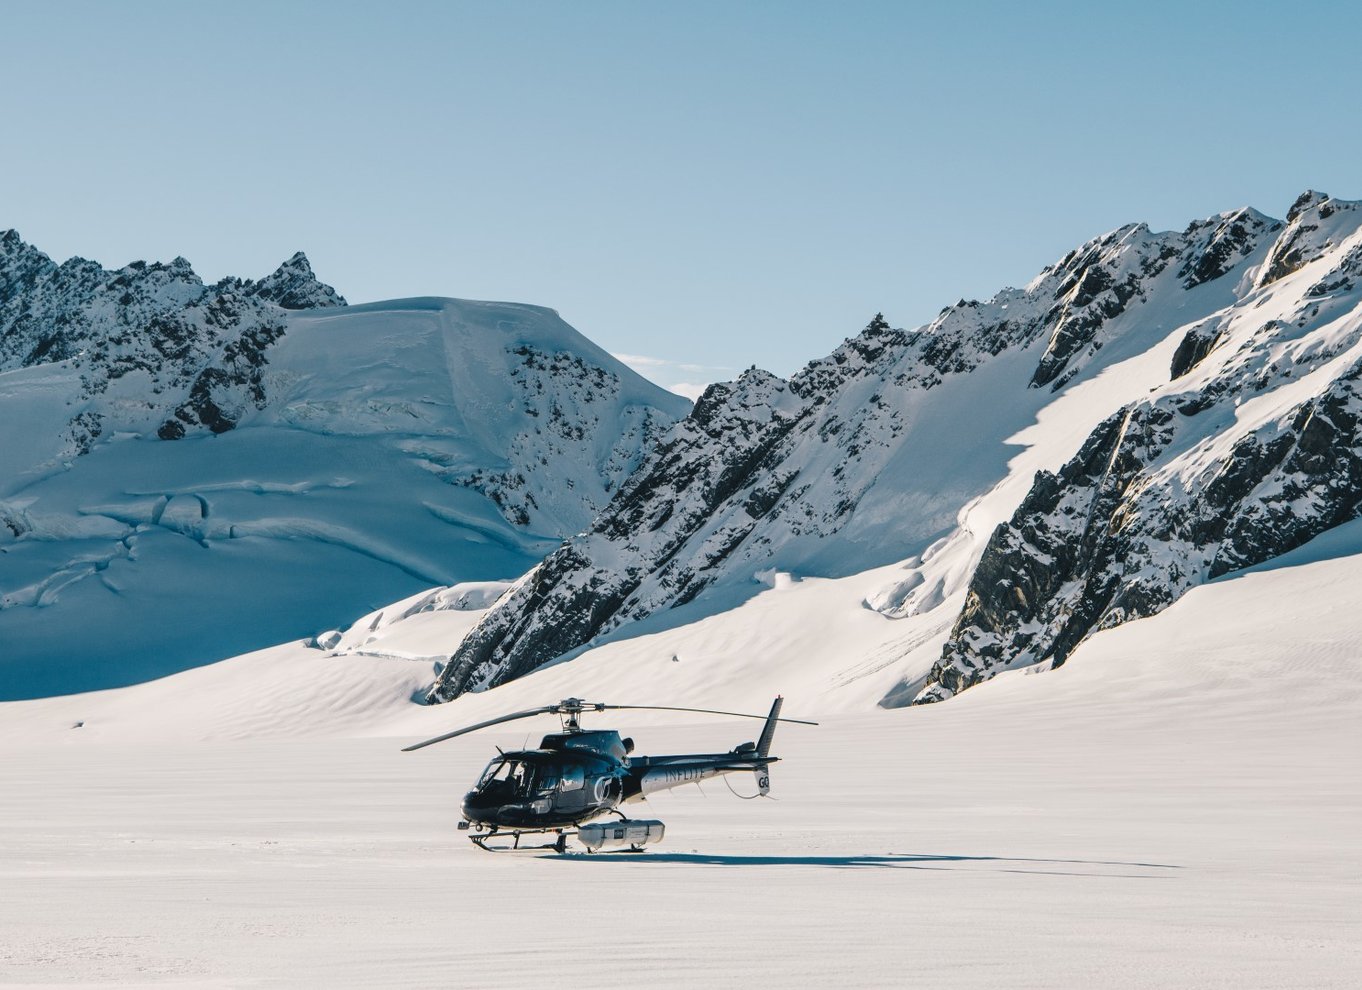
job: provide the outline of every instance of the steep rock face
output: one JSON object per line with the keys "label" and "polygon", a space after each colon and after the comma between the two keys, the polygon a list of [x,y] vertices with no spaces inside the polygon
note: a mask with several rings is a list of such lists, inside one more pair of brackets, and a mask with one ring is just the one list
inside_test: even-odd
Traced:
{"label": "steep rock face", "polygon": [[633,399],[623,377],[627,369],[597,363],[572,351],[519,342],[507,348],[507,375],[524,425],[500,444],[506,466],[457,467],[446,473],[451,482],[475,489],[491,499],[510,523],[562,534],[584,528],[667,429],[688,410],[689,402],[660,390]]}
{"label": "steep rock face", "polygon": [[963,610],[918,702],[939,701],[1005,670],[1051,660],[1057,666],[1092,632],[1161,611],[1194,585],[1273,558],[1358,515],[1362,505],[1362,297],[1355,285],[1362,218],[1357,206],[1310,192],[1293,206],[1288,226],[1273,244],[1248,296],[1240,303],[1189,329],[1174,357],[1171,384],[1098,425],[1075,457],[1056,473],[1042,472],[1012,518],[994,532],[971,581]]}
{"label": "steep rock face", "polygon": [[[228,278],[206,287],[182,257],[168,264],[135,262],[117,271],[106,271],[94,262],[74,257],[59,266],[10,230],[0,234],[0,371],[60,363],[79,374],[79,387],[69,401],[80,407],[67,424],[63,456],[85,454],[108,427],[144,426],[152,417],[161,419],[155,431],[163,439],[178,439],[193,431],[223,432],[234,427],[247,410],[263,408],[266,401],[261,375],[269,348],[285,332],[285,310],[345,305],[345,299],[315,278],[306,257],[299,252],[260,282]],[[88,402],[109,392],[112,403]]]}
{"label": "steep rock face", "polygon": [[201,283],[186,263],[134,264],[114,273],[82,260],[57,265],[10,233],[0,243],[0,556],[0,699],[107,688],[155,677],[340,625],[374,606],[436,585],[511,579],[526,572],[566,536],[584,530],[663,432],[690,409],[691,403],[644,380],[544,307],[429,297],[349,306],[316,279],[300,254],[260,282]]}
{"label": "steep rock face", "polygon": [[258,298],[273,302],[285,309],[297,310],[346,305],[346,301],[333,288],[318,281],[305,254],[297,251],[272,274],[254,284],[252,294]]}
{"label": "steep rock face", "polygon": [[[642,613],[643,592],[685,602],[705,586],[708,574],[747,535],[761,511],[743,509],[744,519],[714,521],[721,506],[735,495],[795,422],[788,387],[776,377],[753,369],[735,383],[713,386],[701,397],[691,415],[671,430],[619,492],[588,532],[569,541],[513,588],[497,611],[497,621],[480,623],[448,666],[435,690],[442,701],[467,689],[493,663],[509,680],[589,640],[609,623]],[[697,565],[678,552],[700,530],[706,531]],[[723,449],[724,457],[695,457],[696,449]],[[602,566],[622,543],[620,566]],[[753,489],[745,507],[764,496]]]}
{"label": "steep rock face", "polygon": [[[721,585],[750,581],[754,571],[772,566],[834,575],[901,559],[953,528],[961,505],[996,478],[993,452],[961,470],[950,464],[942,437],[968,416],[983,417],[990,445],[1021,428],[1046,395],[1101,367],[1123,336],[1144,334],[1159,339],[1188,317],[1204,319],[1234,301],[1244,275],[1265,253],[1282,224],[1247,208],[1193,224],[1181,233],[1156,233],[1136,224],[1095,239],[1042,271],[1026,289],[1007,289],[986,302],[962,301],[919,330],[896,330],[878,316],[862,333],[786,381],[754,369],[732,383],[712,387],[645,460],[587,532],[574,538],[517,585],[462,643],[429,695],[436,702],[507,681],[637,619],[687,603]],[[1009,391],[1008,399],[985,393],[996,386]]]}
{"label": "steep rock face", "polygon": [[1357,229],[1359,203],[1335,200],[1325,194],[1308,191],[1299,197],[1288,212],[1288,229],[1276,242],[1256,281],[1256,287],[1264,287],[1298,270],[1329,252]]}

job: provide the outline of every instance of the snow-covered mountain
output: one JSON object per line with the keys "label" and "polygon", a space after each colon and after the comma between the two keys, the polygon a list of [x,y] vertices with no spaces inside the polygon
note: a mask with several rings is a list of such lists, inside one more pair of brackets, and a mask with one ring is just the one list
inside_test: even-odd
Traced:
{"label": "snow-covered mountain", "polygon": [[[132,428],[173,440],[203,428],[218,434],[232,428],[250,408],[262,408],[266,400],[261,381],[265,351],[284,334],[287,310],[345,305],[345,299],[315,279],[305,255],[298,253],[259,283],[230,278],[205,286],[182,257],[168,264],[135,262],[118,271],[107,271],[95,262],[75,257],[59,266],[12,230],[0,234],[0,373],[29,368],[46,369],[6,381],[6,393],[17,399],[8,404],[5,488],[89,449],[109,430]],[[37,423],[20,419],[30,406],[58,403],[61,409],[41,408]],[[12,441],[21,428],[27,435],[22,446]],[[64,421],[54,435],[54,410]]]}
{"label": "snow-covered mountain", "polygon": [[1062,657],[1094,630],[1157,611],[1199,582],[1284,552],[1356,514],[1362,479],[1355,456],[1354,363],[1362,357],[1359,206],[1307,192],[1280,222],[1249,208],[1214,216],[1171,234],[1129,225],[1089,242],[1042,271],[1027,287],[948,307],[931,324],[913,331],[893,330],[881,319],[787,381],[754,369],[705,393],[690,415],[669,431],[594,523],[525,576],[464,639],[428,696],[435,702],[506,682],[555,659],[731,611],[779,573],[840,579],[884,569],[860,604],[899,629],[839,648],[828,678],[878,677],[886,705],[938,700],[1006,668]]}
{"label": "snow-covered mountain", "polygon": [[343,624],[359,613],[434,585],[516,577],[564,537],[585,527],[664,429],[686,412],[690,403],[647,382],[542,307],[428,298],[352,307],[316,278],[301,253],[257,283],[230,278],[205,286],[183,259],[110,271],[80,258],[58,265],[10,231],[0,236],[0,541],[0,697],[19,697],[128,683]]}
{"label": "snow-covered mountain", "polygon": [[1362,239],[1362,205],[1308,193],[1297,200],[1265,261],[1241,285],[1239,302],[1187,327],[1171,359],[1168,381],[1097,425],[1076,455],[1056,472],[1041,471],[1013,517],[993,534],[970,584],[968,599],[921,701],[938,700],[1008,668],[1050,660],[1057,666],[1093,631],[1159,612],[1196,584],[1272,559],[1359,515],[1362,504]]}
{"label": "snow-covered mountain", "polygon": [[[347,985],[543,985],[542,956],[579,947],[581,925],[457,836],[458,794],[496,751],[523,748],[553,721],[509,723],[415,754],[398,747],[562,698],[759,712],[781,691],[789,714],[821,723],[778,730],[774,802],[687,787],[650,797],[647,814],[667,822],[667,844],[640,856],[533,855],[511,866],[580,885],[640,932],[605,944],[602,967],[634,967],[663,883],[680,938],[650,948],[657,985],[901,984],[906,965],[934,987],[1008,986],[1039,944],[1048,983],[1084,985],[1098,969],[1130,988],[1205,983],[1343,988],[1356,985],[1359,793],[1338,780],[1359,755],[1362,522],[1358,515],[1359,208],[1308,195],[1282,224],[1243,210],[1170,235],[1132,227],[1098,240],[988,303],[956,305],[919,332],[892,331],[881,322],[787,383],[758,371],[720,387],[652,443],[619,440],[635,383],[583,388],[605,361],[542,309],[433,300],[287,313],[258,376],[266,399],[221,435],[200,423],[176,441],[106,429],[87,453],[3,499],[23,533],[0,541],[0,577],[62,561],[71,583],[48,582],[41,602],[0,611],[0,658],[37,627],[50,647],[45,662],[71,689],[92,678],[88,662],[54,651],[81,636],[125,636],[128,616],[152,615],[147,649],[228,617],[257,635],[277,613],[332,614],[347,626],[118,689],[0,703],[0,784],[10,825],[1,848],[1,982],[145,983],[149,972],[192,983],[282,980]],[[646,754],[707,751],[752,738],[754,722],[674,711],[612,710],[587,724],[626,732]],[[465,660],[499,636],[493,663],[470,662],[465,688],[510,679],[519,643],[569,651],[510,682],[436,706],[416,704],[457,643]],[[571,492],[616,493],[596,521],[519,581],[435,582],[479,570],[513,578],[534,562],[541,520],[568,519]],[[477,927],[490,905],[534,928],[539,954],[463,938],[413,952],[414,929]],[[732,939],[697,957],[690,946],[757,913],[778,933],[773,954]],[[16,394],[43,379],[69,389],[69,367],[53,362],[0,375]],[[85,407],[77,397],[50,410],[48,443]],[[939,699],[978,683],[952,702],[879,712],[874,705]],[[895,939],[912,904],[925,939]],[[101,558],[122,532],[128,555]]]}
{"label": "snow-covered mountain", "polygon": [[[631,655],[685,660],[688,691],[740,665],[779,672],[782,656],[798,656],[797,685],[836,688],[848,706],[938,701],[1011,667],[1056,666],[1095,631],[1159,611],[1198,584],[1278,556],[1357,516],[1362,500],[1356,384],[1362,373],[1362,207],[1307,192],[1280,221],[1244,208],[1161,233],[1133,224],[1081,245],[1021,288],[948,307],[927,327],[894,330],[882,318],[787,381],[756,369],[708,390],[693,408],[641,380],[542,308],[426,298],[346,308],[298,256],[261,283],[228,281],[206,290],[185,266],[129,266],[68,306],[80,318],[54,316],[58,268],[7,234],[5,354],[15,368],[0,374],[0,414],[27,425],[5,436],[16,469],[0,494],[0,632],[36,693],[124,682],[336,626],[313,642],[331,656],[379,654],[440,663],[428,700],[444,701],[586,653],[615,664]],[[106,287],[121,277],[148,334],[117,331],[131,319]],[[208,317],[204,293],[232,300],[235,323]],[[80,616],[57,653],[52,638],[62,615]],[[128,632],[133,614],[160,618]]]}

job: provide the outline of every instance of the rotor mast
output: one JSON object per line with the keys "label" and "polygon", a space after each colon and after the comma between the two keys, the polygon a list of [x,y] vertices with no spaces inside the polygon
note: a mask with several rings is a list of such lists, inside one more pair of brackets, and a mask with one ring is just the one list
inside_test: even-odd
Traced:
{"label": "rotor mast", "polygon": [[563,731],[570,734],[583,732],[578,718],[581,713],[588,710],[598,711],[603,709],[604,705],[588,703],[578,698],[568,698],[553,707],[561,717]]}

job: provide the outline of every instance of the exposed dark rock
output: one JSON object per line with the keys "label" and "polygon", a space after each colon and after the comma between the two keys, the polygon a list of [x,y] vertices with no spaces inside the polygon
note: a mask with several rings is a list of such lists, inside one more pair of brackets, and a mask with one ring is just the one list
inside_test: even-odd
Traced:
{"label": "exposed dark rock", "polygon": [[302,252],[297,252],[274,272],[251,287],[251,294],[258,298],[270,301],[285,309],[293,310],[345,305],[345,300],[331,287],[320,282],[316,279],[308,259]]}
{"label": "exposed dark rock", "polygon": [[[105,394],[113,383],[136,373],[145,376],[148,409],[160,408],[166,418],[156,434],[163,439],[177,439],[198,428],[218,433],[232,428],[246,409],[265,405],[263,375],[268,349],[283,333],[283,309],[345,304],[336,291],[316,280],[305,257],[299,253],[259,283],[230,278],[205,287],[184,258],[165,263],[134,262],[117,271],[106,271],[94,262],[76,257],[58,266],[11,230],[0,235],[0,370],[65,361],[80,374],[80,400]],[[69,430],[71,455],[86,453],[102,433],[101,415],[92,409],[74,411]]]}
{"label": "exposed dark rock", "polygon": [[[694,601],[721,582],[741,579],[794,549],[842,538],[883,469],[902,449],[909,418],[923,395],[970,374],[1003,354],[1035,351],[1038,361],[1030,384],[1060,388],[1092,366],[1124,317],[1133,319],[1152,295],[1189,292],[1243,270],[1262,256],[1280,223],[1245,209],[1194,225],[1184,234],[1156,234],[1134,224],[1088,243],[1046,270],[1025,290],[1006,289],[987,302],[962,300],[916,331],[893,329],[878,313],[862,332],[786,381],[755,369],[705,390],[688,417],[669,431],[587,532],[569,541],[492,610],[458,649],[429,695],[432,702],[502,683],[647,615]],[[1044,598],[1049,579],[1038,570],[1007,593]],[[940,521],[914,520],[915,529],[936,532],[954,524],[956,507],[942,505]],[[1196,298],[1206,316],[1225,304],[1202,292]],[[894,536],[876,532],[878,554],[892,554]],[[1167,424],[1140,413],[1140,428],[1155,432]],[[1120,499],[1113,475],[1105,499]],[[1002,581],[1001,571],[980,581]],[[1172,403],[1160,415],[1175,415]]]}
{"label": "exposed dark rock", "polygon": [[1257,248],[1263,232],[1280,230],[1281,225],[1252,210],[1239,210],[1224,222],[1209,225],[1195,223],[1188,228],[1187,234],[1200,233],[1205,227],[1210,226],[1210,235],[1199,249],[1188,252],[1178,274],[1184,281],[1184,286],[1189,289],[1219,278],[1234,268]]}
{"label": "exposed dark rock", "polygon": [[1176,442],[1183,423],[1159,401],[1136,406],[1101,424],[1058,476],[1042,472],[1012,519],[993,534],[970,584],[965,606],[918,702],[939,701],[1007,669],[1051,659],[1057,667],[1092,632],[1161,611],[1197,583],[1280,556],[1362,512],[1362,365],[1359,361],[1334,380],[1322,394],[1299,405],[1287,415],[1241,437],[1223,458],[1200,471],[1204,481],[1189,488],[1173,464],[1199,464],[1214,441],[1192,433],[1182,446]]}
{"label": "exposed dark rock", "polygon": [[1267,286],[1299,270],[1337,244],[1337,233],[1342,230],[1350,231],[1355,226],[1339,215],[1355,212],[1359,207],[1359,203],[1336,201],[1321,193],[1306,191],[1292,206],[1287,217],[1287,227],[1274,244],[1265,262],[1257,281],[1257,287]]}
{"label": "exposed dark rock", "polygon": [[1198,325],[1189,330],[1180,342],[1171,362],[1170,375],[1172,379],[1179,378],[1188,373],[1205,359],[1214,347],[1220,337],[1219,328],[1213,325]]}

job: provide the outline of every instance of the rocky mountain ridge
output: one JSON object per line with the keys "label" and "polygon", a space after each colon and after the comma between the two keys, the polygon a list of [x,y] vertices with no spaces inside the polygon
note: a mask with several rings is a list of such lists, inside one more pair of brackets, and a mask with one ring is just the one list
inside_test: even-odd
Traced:
{"label": "rocky mountain ridge", "polygon": [[[585,528],[664,430],[692,405],[643,379],[543,307],[429,297],[351,306],[314,277],[302,254],[259,282],[228,279],[205,286],[182,258],[168,264],[137,262],[112,272],[81,258],[58,265],[11,233],[0,241],[0,488],[0,698],[111,687],[326,630],[382,603],[436,585],[514,579],[564,537]],[[53,629],[65,630],[54,653]]]}
{"label": "rocky mountain ridge", "polygon": [[1048,661],[1057,666],[1091,633],[1161,611],[1192,587],[1286,553],[1362,513],[1362,296],[1357,286],[1362,237],[1362,205],[1311,193],[1300,197],[1242,302],[1188,328],[1174,355],[1168,384],[1099,424],[1076,455],[1056,472],[1042,471],[1011,519],[994,532],[971,581],[965,605],[918,701],[939,701],[1003,670]]}
{"label": "rocky mountain ridge", "polygon": [[[1127,337],[1147,345],[1188,318],[1204,319],[1234,301],[1249,270],[1263,263],[1284,225],[1248,208],[1193,223],[1180,233],[1158,233],[1134,224],[1094,239],[1044,270],[1024,289],[1006,289],[986,302],[960,301],[920,330],[896,330],[878,316],[863,332],[786,381],[756,369],[704,393],[690,416],[674,427],[586,533],[571,540],[522,581],[462,643],[430,694],[433,701],[503,682],[649,615],[686,604],[716,586],[750,582],[753,572],[772,567],[833,575],[909,557],[955,528],[961,507],[997,477],[996,449],[1052,394],[1118,360]],[[982,428],[977,464],[960,471],[941,438],[958,426],[961,411],[983,405],[995,385],[1019,396]]]}
{"label": "rocky mountain ridge", "polygon": [[[182,256],[167,264],[136,261],[113,272],[81,257],[58,264],[10,230],[0,233],[0,371],[64,362],[79,374],[80,387],[71,401],[78,404],[114,390],[125,413],[138,406],[134,419],[161,418],[156,432],[164,439],[177,439],[197,429],[220,433],[233,428],[248,409],[265,407],[266,399],[260,376],[267,349],[285,332],[285,311],[346,305],[343,297],[315,278],[307,258],[300,251],[259,282],[230,277],[206,286]],[[71,416],[64,455],[85,454],[105,431],[108,411],[90,407]]]}

